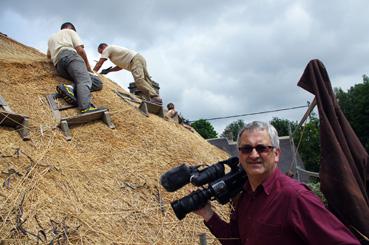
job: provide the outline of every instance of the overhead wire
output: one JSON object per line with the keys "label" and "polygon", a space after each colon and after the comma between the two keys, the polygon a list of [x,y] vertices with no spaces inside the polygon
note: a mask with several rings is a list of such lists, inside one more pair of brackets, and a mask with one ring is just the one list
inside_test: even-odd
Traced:
{"label": "overhead wire", "polygon": [[[285,108],[270,110],[263,111],[257,112],[248,113],[235,115],[227,116],[220,117],[206,118],[203,120],[210,121],[215,120],[226,119],[240,117],[248,116],[253,115],[263,114],[276,112],[290,110],[298,109],[307,107],[310,105],[304,105],[302,106],[298,106]],[[197,120],[190,120],[189,122],[191,123]]]}

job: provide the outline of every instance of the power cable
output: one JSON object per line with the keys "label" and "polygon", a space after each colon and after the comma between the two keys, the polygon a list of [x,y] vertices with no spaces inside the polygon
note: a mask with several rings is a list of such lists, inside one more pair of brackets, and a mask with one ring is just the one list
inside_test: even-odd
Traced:
{"label": "power cable", "polygon": [[[218,117],[203,119],[207,121],[215,120],[226,119],[240,117],[248,116],[253,115],[263,114],[275,112],[290,110],[298,109],[308,107],[308,105],[302,105],[304,106],[299,106],[284,108],[272,110],[262,111],[258,112],[248,113],[236,115],[226,116],[222,117]],[[197,120],[191,120],[193,121],[188,121],[191,123]]]}

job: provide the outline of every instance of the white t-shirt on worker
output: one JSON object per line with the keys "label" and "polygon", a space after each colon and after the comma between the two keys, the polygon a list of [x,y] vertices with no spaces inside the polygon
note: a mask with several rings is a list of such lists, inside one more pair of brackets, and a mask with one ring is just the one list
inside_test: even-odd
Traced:
{"label": "white t-shirt on worker", "polygon": [[83,45],[83,44],[79,36],[74,30],[68,29],[62,29],[56,33],[51,36],[48,41],[48,52],[50,53],[53,64],[56,65],[59,60],[58,56],[61,51],[67,49],[76,52],[75,47],[77,47]]}
{"label": "white t-shirt on worker", "polygon": [[123,69],[127,69],[129,66],[132,59],[137,53],[137,52],[126,48],[114,45],[108,45],[104,50],[102,53],[100,58],[107,59],[109,58],[113,64],[114,63],[117,66]]}

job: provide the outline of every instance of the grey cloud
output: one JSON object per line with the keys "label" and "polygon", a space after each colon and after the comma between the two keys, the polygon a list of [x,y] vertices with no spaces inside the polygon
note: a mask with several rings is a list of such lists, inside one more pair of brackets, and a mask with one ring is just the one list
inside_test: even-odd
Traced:
{"label": "grey cloud", "polygon": [[[320,58],[326,66],[331,78],[333,86],[346,88],[361,81],[361,75],[367,72],[367,58],[369,54],[369,35],[366,30],[369,23],[366,12],[369,6],[369,2],[362,0],[355,0],[348,2],[304,0],[258,1],[243,1],[239,0],[221,1],[206,0],[198,1],[193,0],[183,1],[164,0],[124,1],[112,0],[103,2],[89,1],[64,1],[57,4],[46,0],[31,1],[1,0],[0,5],[0,31],[8,34],[17,40],[40,49],[45,49],[47,39],[50,34],[58,30],[61,23],[67,21],[74,22],[82,39],[85,43],[90,59],[97,59],[96,45],[102,41],[132,48],[142,53],[147,60],[149,70],[155,81],[159,82],[164,102],[175,102],[178,108],[187,119],[194,119],[233,115],[293,106],[304,104],[313,97],[296,85],[309,59]],[[298,110],[271,114],[241,118],[246,120],[259,119],[270,120],[276,116],[295,120],[303,115],[303,110]],[[126,88],[133,78],[126,72],[120,72],[111,76]],[[239,118],[226,120],[212,121],[219,132],[227,124]]]}

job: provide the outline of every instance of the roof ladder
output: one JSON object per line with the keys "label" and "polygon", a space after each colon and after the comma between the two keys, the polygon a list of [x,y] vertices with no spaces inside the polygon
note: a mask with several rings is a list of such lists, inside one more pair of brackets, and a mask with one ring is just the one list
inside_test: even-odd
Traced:
{"label": "roof ladder", "polygon": [[58,106],[57,101],[61,96],[58,93],[47,95],[47,99],[50,107],[52,110],[54,116],[58,122],[60,127],[63,132],[67,141],[71,140],[72,138],[69,126],[77,125],[97,120],[102,120],[106,124],[107,124],[109,128],[114,129],[115,125],[112,122],[108,109],[104,108],[100,108],[94,111],[69,117],[62,117],[60,111],[61,111],[77,107],[74,105],[66,105]]}
{"label": "roof ladder", "polygon": [[140,103],[140,101],[128,94],[123,93],[116,90],[113,90],[115,93],[117,95],[126,102],[131,105],[129,102],[139,103],[138,110],[144,115],[148,117],[149,115],[149,113],[157,115],[160,117],[164,117],[164,110],[162,105],[155,104],[148,101],[143,101]]}
{"label": "roof ladder", "polygon": [[0,96],[0,110],[0,121],[0,125],[14,128],[18,131],[20,135],[23,140],[30,140],[29,129],[29,117],[27,116],[18,114],[13,112],[10,107],[2,96]]}
{"label": "roof ladder", "polygon": [[157,104],[152,103],[147,101],[141,101],[128,94],[123,93],[116,90],[113,90],[118,96],[132,106],[131,103],[130,102],[136,103],[139,104],[138,108],[135,106],[132,107],[134,107],[140,111],[141,113],[147,117],[149,116],[149,113],[157,115],[161,117],[164,117],[164,111],[162,106]]}
{"label": "roof ladder", "polygon": [[160,105],[146,101],[142,101],[139,107],[139,111],[140,110],[146,114],[150,113],[153,114],[157,115],[163,118],[164,117],[164,113],[162,105]]}

